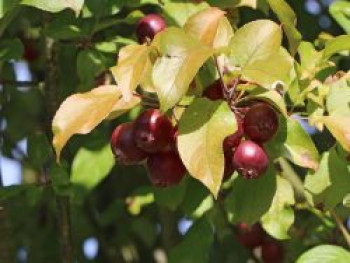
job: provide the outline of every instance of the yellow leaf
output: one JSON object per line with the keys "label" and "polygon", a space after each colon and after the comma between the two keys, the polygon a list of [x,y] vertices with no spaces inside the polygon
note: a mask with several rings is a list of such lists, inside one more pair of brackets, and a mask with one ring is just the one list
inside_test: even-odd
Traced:
{"label": "yellow leaf", "polygon": [[214,49],[218,49],[223,48],[228,46],[232,37],[234,34],[233,29],[229,21],[226,17],[224,17],[220,19],[216,34],[216,35],[213,42],[213,47]]}
{"label": "yellow leaf", "polygon": [[114,108],[116,103],[118,103],[121,96],[121,93],[117,86],[111,85],[105,85],[94,89],[88,92],[84,93],[75,94],[69,97],[62,103],[53,120],[52,126],[54,135],[53,142],[58,161],[59,159],[61,151],[69,139],[75,134],[87,134],[106,118]]}
{"label": "yellow leaf", "polygon": [[134,96],[128,101],[126,101],[122,98],[119,99],[115,104],[112,110],[112,111],[107,118],[109,120],[115,119],[116,118],[130,110],[135,107],[139,105],[141,101],[140,97]]}
{"label": "yellow leaf", "polygon": [[216,36],[220,21],[224,16],[225,12],[215,7],[211,7],[196,14],[189,18],[184,26],[184,30],[189,34],[193,36],[203,43],[207,45],[212,47],[214,40]]}
{"label": "yellow leaf", "polygon": [[342,146],[346,151],[350,152],[350,116],[341,115],[341,114],[334,113],[333,115],[320,117],[318,120],[319,121],[326,125],[326,126],[332,134]]}
{"label": "yellow leaf", "polygon": [[121,90],[123,97],[126,101],[131,100],[132,96],[132,93],[143,80],[151,63],[150,60],[149,55],[153,47],[142,45],[133,44],[124,47],[120,50],[119,55],[118,62],[116,66],[111,68],[111,71],[117,83]]}

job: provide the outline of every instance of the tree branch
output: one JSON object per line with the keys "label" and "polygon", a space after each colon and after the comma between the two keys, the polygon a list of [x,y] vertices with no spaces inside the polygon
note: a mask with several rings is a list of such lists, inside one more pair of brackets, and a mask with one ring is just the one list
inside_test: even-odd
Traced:
{"label": "tree branch", "polygon": [[343,235],[345,240],[346,241],[349,248],[350,248],[350,235],[346,228],[342,222],[342,221],[336,213],[334,209],[333,209],[331,210],[330,211],[331,215],[333,216],[336,222],[339,229]]}

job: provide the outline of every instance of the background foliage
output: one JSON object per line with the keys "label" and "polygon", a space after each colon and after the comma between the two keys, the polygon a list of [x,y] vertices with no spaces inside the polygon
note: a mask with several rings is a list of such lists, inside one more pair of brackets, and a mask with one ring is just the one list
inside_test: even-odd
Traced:
{"label": "background foliage", "polygon": [[[271,102],[282,114],[279,134],[266,146],[270,155],[277,158],[280,171],[271,166],[265,176],[255,181],[247,181],[236,176],[222,186],[217,184],[206,187],[189,175],[178,185],[165,190],[152,187],[142,166],[121,166],[115,164],[109,144],[111,131],[116,125],[135,118],[143,108],[138,98],[124,104],[121,99],[139,84],[118,82],[122,88],[116,93],[111,86],[105,86],[104,90],[65,99],[71,95],[89,91],[102,84],[112,84],[126,73],[138,77],[147,66],[148,47],[136,46],[135,24],[144,14],[159,13],[166,18],[168,26],[183,26],[189,17],[207,7],[202,1],[108,0],[51,1],[37,0],[0,0],[0,43],[1,157],[21,162],[22,178],[18,185],[0,185],[0,262],[85,262],[167,262],[166,257],[171,262],[246,262],[249,257],[257,260],[256,252],[252,253],[238,242],[236,224],[242,222],[251,224],[260,221],[264,228],[273,238],[281,240],[286,252],[285,262],[325,262],[325,256],[332,262],[348,262],[349,255],[345,239],[337,226],[346,221],[349,214],[350,166],[346,160],[349,149],[350,97],[349,74],[332,75],[337,72],[349,70],[349,7],[348,1],[336,1],[328,8],[329,1],[287,1],[295,12],[289,9],[285,1],[221,1],[211,0],[205,2],[226,10],[227,20],[234,30],[240,29],[232,41],[230,60],[242,66],[242,73],[264,87],[273,85],[276,77],[286,82],[294,79],[283,79],[294,65],[290,55],[277,44],[280,40],[299,63],[297,83],[290,82],[288,95],[294,111],[305,115],[284,119],[291,110],[274,92],[257,90],[249,99],[259,98]],[[159,62],[153,72],[157,86],[165,87],[158,94],[161,108],[166,111],[181,100],[199,67],[198,81],[202,90],[216,78],[212,65],[202,63],[213,54],[211,50],[192,39],[179,30],[174,29],[155,43],[162,54],[168,54],[167,43],[176,42],[190,62],[185,69],[171,68],[170,74],[164,75],[169,68],[168,61]],[[220,127],[220,120],[229,109],[222,103],[196,99],[183,116],[180,125],[179,149],[185,164],[189,167],[192,156],[202,152],[204,160],[216,159],[215,154],[200,149],[201,132],[193,126]],[[259,45],[260,58],[275,53],[269,64],[250,61],[242,55],[252,45]],[[53,141],[51,122],[57,109],[63,101],[68,106],[64,118],[55,117],[53,131],[56,135]],[[235,127],[228,127],[225,131],[218,132],[210,143],[217,146]],[[181,70],[187,74],[176,82],[186,89],[174,89],[169,80]],[[32,77],[24,78],[17,68],[26,60]],[[118,54],[119,60],[126,59],[133,70],[115,67]],[[110,119],[101,123],[88,119],[95,113]],[[249,21],[268,18],[277,23],[268,22],[246,26]],[[192,118],[195,111],[205,108],[206,113],[202,118]],[[98,243],[97,255],[86,249],[90,243],[93,247]],[[58,129],[68,130],[71,124],[78,128],[61,135]],[[285,38],[278,34],[281,22],[284,26]],[[253,40],[247,43],[240,40],[247,35]],[[271,74],[264,75],[255,68],[268,70]],[[61,152],[60,165],[54,151]],[[223,166],[216,166],[211,172],[221,171]],[[196,167],[191,167],[190,174],[196,174]],[[298,27],[293,27],[296,14]],[[220,41],[211,45],[220,48]],[[321,132],[314,128],[327,127]],[[201,41],[207,44],[204,33]],[[84,106],[79,100],[89,101]],[[188,151],[190,142],[194,151]],[[180,136],[190,131],[190,136]],[[76,117],[67,121],[69,115]],[[308,124],[303,117],[309,117]]]}

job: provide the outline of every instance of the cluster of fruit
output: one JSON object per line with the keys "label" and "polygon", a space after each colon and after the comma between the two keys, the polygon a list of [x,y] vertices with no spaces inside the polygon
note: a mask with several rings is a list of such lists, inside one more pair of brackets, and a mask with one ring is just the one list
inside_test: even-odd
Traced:
{"label": "cluster of fruit", "polygon": [[[264,149],[262,144],[268,141],[276,134],[279,125],[278,116],[275,110],[267,103],[258,101],[242,108],[233,107],[233,111],[237,122],[237,131],[233,134],[225,138],[223,145],[225,160],[224,180],[226,180],[232,175],[235,170],[246,179],[253,179],[258,178],[265,173],[268,168],[269,162],[268,156]],[[211,100],[228,99],[227,94],[225,94],[225,87],[220,79],[211,84],[204,92],[203,95]],[[246,139],[242,140],[244,136]]]}
{"label": "cluster of fruit", "polygon": [[261,257],[264,263],[278,263],[283,262],[284,256],[284,249],[282,245],[276,240],[267,235],[259,223],[249,226],[244,223],[242,223],[237,226],[237,237],[239,242],[244,246],[253,251],[256,248],[261,247]]}
{"label": "cluster of fruit", "polygon": [[125,123],[116,127],[112,134],[111,141],[111,147],[118,163],[125,165],[139,164],[146,161],[150,179],[154,186],[165,187],[178,184],[185,174],[186,170],[178,154],[176,145],[177,135],[178,134],[177,127],[173,127],[172,123],[168,116],[164,115],[157,109],[149,109],[140,114],[138,118],[133,122]]}

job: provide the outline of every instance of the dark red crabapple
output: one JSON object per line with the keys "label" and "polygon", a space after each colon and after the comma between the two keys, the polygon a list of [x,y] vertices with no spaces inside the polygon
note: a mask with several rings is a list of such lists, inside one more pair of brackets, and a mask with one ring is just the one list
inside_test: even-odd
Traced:
{"label": "dark red crabapple", "polygon": [[274,136],[278,129],[278,117],[276,111],[270,106],[266,103],[257,103],[250,108],[246,114],[243,121],[243,126],[245,133],[249,139],[259,143],[263,143],[268,141]]}
{"label": "dark red crabapple", "polygon": [[252,141],[247,140],[240,143],[235,152],[233,156],[233,165],[240,175],[247,179],[254,179],[258,178],[265,173],[268,167],[269,163],[269,159],[264,149],[260,146]]}
{"label": "dark red crabapple", "polygon": [[251,226],[245,223],[241,223],[236,227],[238,228],[238,232],[237,237],[240,243],[244,246],[250,249],[254,249],[254,248],[259,246],[263,243],[265,235],[265,233],[260,224],[257,223]]}
{"label": "dark red crabapple", "polygon": [[120,125],[115,128],[112,134],[111,139],[111,145],[112,151],[115,156],[118,163],[126,165],[135,164],[139,163],[146,159],[147,155],[146,153],[136,146],[134,139],[133,132],[134,124],[130,122],[126,123]]}
{"label": "dark red crabapple", "polygon": [[153,40],[156,34],[160,32],[166,28],[166,24],[163,18],[157,14],[149,14],[144,17],[138,21],[136,29],[136,33],[139,43],[144,43],[148,40]]}
{"label": "dark red crabapple", "polygon": [[284,251],[283,247],[279,242],[272,240],[270,241],[268,241],[262,245],[262,258],[264,263],[282,263],[284,258]]}
{"label": "dark red crabapple", "polygon": [[242,139],[244,135],[243,122],[242,118],[237,114],[235,114],[236,119],[237,123],[237,129],[235,133],[226,137],[224,140],[223,144],[224,152],[231,152],[238,146]]}
{"label": "dark red crabapple", "polygon": [[155,109],[150,109],[143,112],[135,121],[134,134],[134,138],[136,145],[146,152],[153,153],[168,150],[170,145],[173,141],[174,132],[173,131],[173,127],[171,121],[167,116],[162,114],[159,110]]}
{"label": "dark red crabapple", "polygon": [[147,167],[149,172],[149,176],[151,181],[154,186],[161,187],[166,187],[178,184],[184,176],[186,172],[186,169],[183,164],[177,152],[173,151],[158,153],[150,155],[147,161]]}
{"label": "dark red crabapple", "polygon": [[218,100],[223,100],[225,99],[224,94],[224,88],[222,83],[220,79],[219,79],[215,81],[212,84],[204,90],[203,95],[205,97],[213,101]]}

